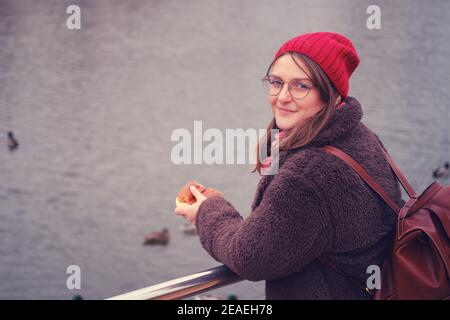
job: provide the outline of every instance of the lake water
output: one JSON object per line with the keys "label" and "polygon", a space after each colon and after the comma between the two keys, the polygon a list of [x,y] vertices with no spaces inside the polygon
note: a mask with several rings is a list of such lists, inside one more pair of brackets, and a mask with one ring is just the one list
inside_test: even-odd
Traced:
{"label": "lake water", "polygon": [[[450,1],[376,1],[381,9],[382,30],[368,30],[366,9],[373,1],[189,1],[131,0],[59,1],[0,0],[0,209],[0,299],[70,299],[77,293],[88,299],[101,299],[200,271],[218,265],[201,247],[196,237],[183,234],[178,227],[185,222],[173,214],[175,195],[185,182],[194,179],[221,191],[243,216],[248,216],[259,177],[251,173],[252,165],[174,165],[170,156],[175,143],[169,140],[174,129],[185,128],[192,132],[195,120],[202,120],[203,129],[265,129],[271,114],[259,81],[277,49],[283,41],[302,33],[317,31],[336,31],[351,38],[361,57],[361,65],[352,77],[350,94],[361,101],[365,113],[362,121],[379,134],[392,156],[417,190],[422,190],[432,182],[431,170],[450,158],[449,102],[450,38],[449,29]],[[264,299],[264,282],[244,282],[214,291],[222,296],[234,293],[241,299]],[[142,246],[143,234],[166,227],[170,229],[171,239],[167,246]],[[81,30],[68,30],[66,9],[73,1],[81,7]],[[81,267],[81,290],[68,290],[66,269],[70,264]],[[21,145],[14,153],[6,148],[6,130],[13,130]]]}

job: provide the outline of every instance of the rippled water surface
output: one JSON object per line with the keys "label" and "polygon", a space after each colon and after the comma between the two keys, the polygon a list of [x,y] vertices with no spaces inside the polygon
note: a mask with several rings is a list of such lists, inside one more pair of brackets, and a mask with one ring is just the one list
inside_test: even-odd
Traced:
{"label": "rippled water surface", "polygon": [[[204,129],[264,128],[270,119],[270,112],[259,82],[276,50],[282,42],[301,33],[316,31],[337,31],[352,39],[361,57],[361,64],[352,78],[350,94],[361,101],[365,113],[363,121],[378,133],[415,188],[422,190],[432,181],[431,170],[450,158],[449,104],[450,38],[448,28],[450,1],[379,1],[382,15],[382,30],[367,30],[366,24],[368,1],[175,1],[113,0],[77,1],[82,11],[82,30],[67,30],[65,9],[72,1],[48,1],[0,0],[0,299],[71,299],[75,293],[87,299],[101,299],[219,265],[203,251],[196,237],[183,234],[178,227],[184,222],[173,214],[175,194],[186,181],[194,179],[221,190],[244,216],[248,216],[258,179],[249,165],[174,165],[169,157],[175,143],[169,140],[174,129],[185,128],[192,132],[194,120],[201,120]],[[264,283],[245,282],[217,290],[217,294],[237,294],[239,298],[264,299]],[[170,229],[171,239],[167,246],[142,246],[143,234],[166,226]],[[77,292],[66,289],[66,267],[80,265],[82,289]],[[20,142],[20,148],[10,153],[6,146],[6,130],[13,130]]]}

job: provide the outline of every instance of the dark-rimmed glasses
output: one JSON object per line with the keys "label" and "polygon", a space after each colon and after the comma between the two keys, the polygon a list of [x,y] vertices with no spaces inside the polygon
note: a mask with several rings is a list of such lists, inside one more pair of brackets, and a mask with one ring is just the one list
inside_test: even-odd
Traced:
{"label": "dark-rimmed glasses", "polygon": [[[305,78],[306,79],[292,79],[288,84],[288,90],[293,98],[298,99],[303,99],[308,95],[311,88],[315,87],[315,85],[311,84],[310,80]],[[285,82],[278,77],[273,75],[269,75],[262,78],[263,86],[267,94],[271,96],[276,96],[280,93],[284,86]]]}

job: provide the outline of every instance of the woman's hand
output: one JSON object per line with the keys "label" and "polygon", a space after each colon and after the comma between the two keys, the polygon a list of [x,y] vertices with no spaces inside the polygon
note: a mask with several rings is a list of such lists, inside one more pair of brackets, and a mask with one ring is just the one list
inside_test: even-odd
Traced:
{"label": "woman's hand", "polygon": [[191,185],[190,190],[191,192],[194,196],[196,198],[196,202],[190,205],[181,206],[177,206],[175,209],[174,213],[181,216],[195,225],[196,218],[198,210],[203,201],[207,199],[198,189]]}

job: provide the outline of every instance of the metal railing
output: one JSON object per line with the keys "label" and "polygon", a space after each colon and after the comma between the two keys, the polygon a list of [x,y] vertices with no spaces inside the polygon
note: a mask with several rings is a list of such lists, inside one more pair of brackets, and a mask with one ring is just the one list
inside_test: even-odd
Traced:
{"label": "metal railing", "polygon": [[232,284],[244,280],[228,268],[222,265],[197,273],[158,284],[119,295],[106,299],[109,300],[172,300],[185,298],[204,292]]}

